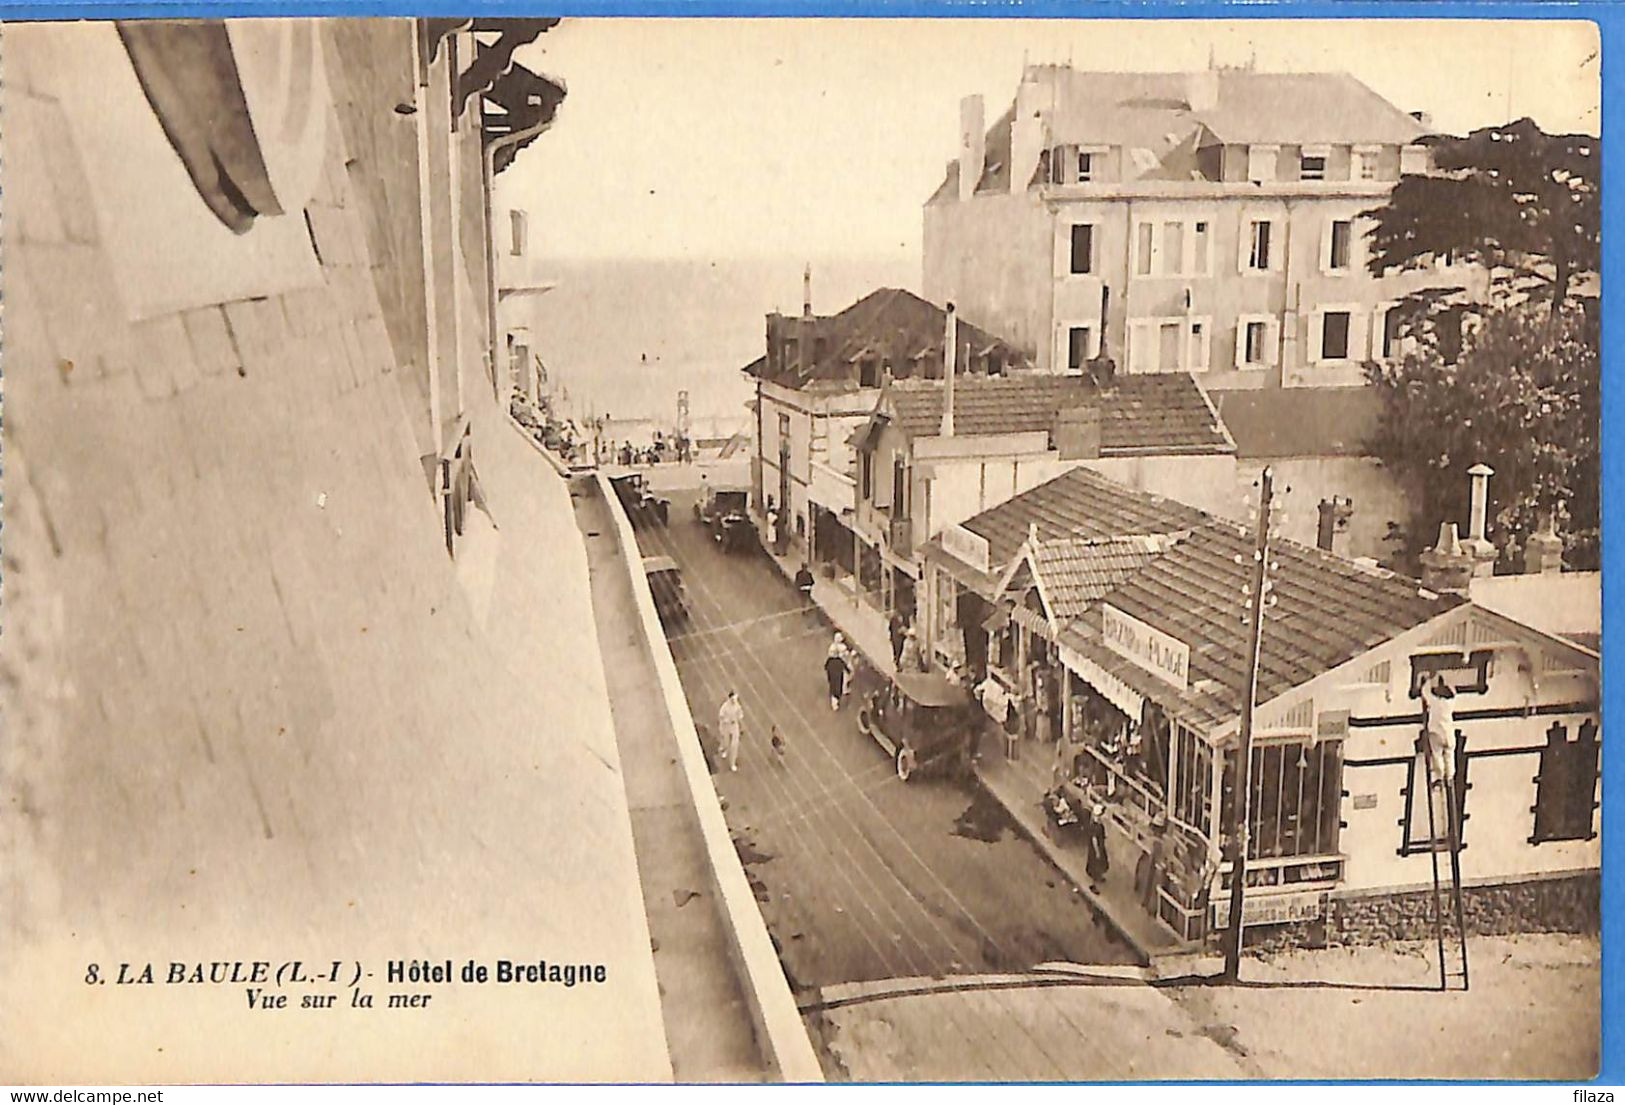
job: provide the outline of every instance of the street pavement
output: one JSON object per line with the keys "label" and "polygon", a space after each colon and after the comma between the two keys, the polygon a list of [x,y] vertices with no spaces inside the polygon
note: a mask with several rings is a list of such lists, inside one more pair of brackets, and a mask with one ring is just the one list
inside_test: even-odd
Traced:
{"label": "street pavement", "polygon": [[[1044,962],[1130,963],[1134,954],[1097,920],[1066,880],[1015,830],[995,802],[951,782],[918,778],[900,782],[886,753],[857,731],[855,700],[832,712],[821,668],[833,633],[819,614],[801,611],[794,590],[760,552],[725,554],[692,519],[693,493],[672,492],[671,525],[638,530],[645,555],[669,554],[684,568],[691,617],[667,633],[701,736],[714,746],[718,706],[730,688],[739,692],[746,714],[738,772],[712,762],[730,826],[792,983],[804,997],[831,984],[870,980],[1022,971]],[[782,760],[770,749],[769,731],[776,724],[788,745]]]}

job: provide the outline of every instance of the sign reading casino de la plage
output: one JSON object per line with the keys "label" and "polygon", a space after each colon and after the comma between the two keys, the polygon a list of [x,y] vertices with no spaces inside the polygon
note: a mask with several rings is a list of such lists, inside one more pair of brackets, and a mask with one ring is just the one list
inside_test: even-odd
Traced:
{"label": "sign reading casino de la plage", "polygon": [[1188,684],[1189,645],[1107,604],[1102,604],[1103,636],[1106,646],[1161,679],[1183,690]]}

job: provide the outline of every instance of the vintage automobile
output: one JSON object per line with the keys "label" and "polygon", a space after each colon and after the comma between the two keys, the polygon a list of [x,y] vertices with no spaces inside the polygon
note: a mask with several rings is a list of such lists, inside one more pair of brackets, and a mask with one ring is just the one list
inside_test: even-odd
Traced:
{"label": "vintage automobile", "polygon": [[669,518],[670,502],[652,492],[643,473],[633,473],[611,474],[610,482],[630,522],[635,526],[652,522],[665,526]]}
{"label": "vintage automobile", "polygon": [[695,520],[708,528],[713,539],[726,551],[731,552],[750,549],[758,545],[755,527],[748,513],[749,491],[741,487],[721,487],[711,486],[706,489],[701,499],[694,506]]}
{"label": "vintage automobile", "polygon": [[906,782],[918,772],[959,777],[968,770],[979,731],[979,718],[968,691],[938,673],[899,672],[867,695],[858,713],[859,731],[873,740],[893,758],[898,778]]}
{"label": "vintage automobile", "polygon": [[644,571],[649,584],[656,611],[663,624],[668,626],[686,619],[688,615],[685,591],[680,567],[672,558],[664,556],[652,556],[643,558]]}

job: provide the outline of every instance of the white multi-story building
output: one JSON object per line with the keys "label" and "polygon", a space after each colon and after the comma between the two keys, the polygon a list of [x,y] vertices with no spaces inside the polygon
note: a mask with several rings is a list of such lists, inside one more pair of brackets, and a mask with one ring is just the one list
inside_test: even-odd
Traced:
{"label": "white multi-story building", "polygon": [[[949,301],[1029,350],[1040,370],[1077,371],[1095,357],[1110,356],[1123,373],[1186,371],[1197,375],[1234,434],[1243,465],[1272,462],[1309,504],[1333,494],[1355,499],[1351,552],[1374,556],[1390,519],[1403,518],[1403,494],[1366,454],[1364,440],[1377,415],[1375,396],[1365,387],[1364,365],[1401,354],[1393,306],[1411,292],[1434,286],[1484,287],[1483,271],[1441,259],[1433,269],[1372,275],[1366,262],[1367,213],[1382,205],[1402,175],[1431,171],[1426,126],[1347,74],[1271,74],[1230,68],[1184,73],[1102,73],[1038,65],[1026,70],[1011,107],[989,129],[980,96],[962,101],[960,149],[941,186],[925,206],[923,291],[930,300]],[[1302,540],[1313,542],[1314,510],[1297,511]]]}

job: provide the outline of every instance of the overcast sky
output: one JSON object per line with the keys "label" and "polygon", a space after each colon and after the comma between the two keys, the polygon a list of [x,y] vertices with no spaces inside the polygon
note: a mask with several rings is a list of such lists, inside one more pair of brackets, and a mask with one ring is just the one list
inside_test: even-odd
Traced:
{"label": "overcast sky", "polygon": [[1404,110],[1428,110],[1439,128],[1457,133],[1528,114],[1547,130],[1599,132],[1599,45],[1593,25],[1581,22],[1375,21],[696,20],[680,21],[568,19],[520,55],[527,65],[567,81],[569,93],[553,129],[522,155],[502,180],[532,212],[540,249],[557,257],[820,257],[834,255],[918,256],[922,206],[956,149],[958,101],[967,93],[983,94],[989,121],[1008,107],[1025,60],[1116,70],[1180,70],[1251,62],[1264,71],[1347,70]]}

